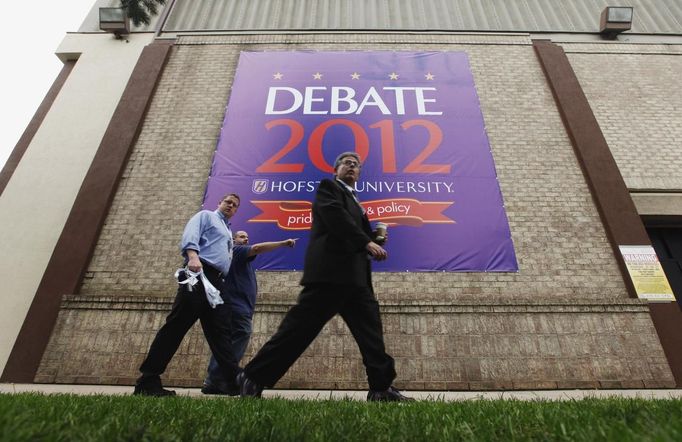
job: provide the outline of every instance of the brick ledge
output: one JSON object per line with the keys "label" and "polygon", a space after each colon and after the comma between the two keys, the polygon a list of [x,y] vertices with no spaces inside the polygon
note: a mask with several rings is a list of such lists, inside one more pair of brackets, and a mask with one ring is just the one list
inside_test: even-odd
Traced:
{"label": "brick ledge", "polygon": [[[383,314],[442,313],[569,313],[623,313],[627,312],[648,313],[649,309],[647,302],[637,299],[625,298],[594,300],[596,299],[580,299],[560,300],[548,298],[487,298],[485,299],[454,299],[450,302],[434,301],[380,301],[381,309]],[[173,302],[174,296],[159,297],[155,296],[124,296],[72,294],[63,296],[61,310],[139,310],[168,311]],[[289,302],[268,299],[268,293],[261,295],[256,311],[266,313],[284,313],[293,305],[295,297]]]}

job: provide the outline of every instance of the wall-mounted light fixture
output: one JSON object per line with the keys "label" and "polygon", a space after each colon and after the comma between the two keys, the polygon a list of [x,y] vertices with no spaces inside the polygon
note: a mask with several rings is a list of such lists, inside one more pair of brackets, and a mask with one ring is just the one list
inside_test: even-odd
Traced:
{"label": "wall-mounted light fixture", "polygon": [[124,35],[129,34],[129,22],[126,11],[122,8],[115,8],[103,7],[99,9],[99,18],[100,30],[112,33],[119,39]]}
{"label": "wall-mounted light fixture", "polygon": [[633,17],[633,7],[612,7],[610,6],[605,8],[602,12],[600,20],[600,32],[606,39],[615,39],[618,34],[631,29]]}

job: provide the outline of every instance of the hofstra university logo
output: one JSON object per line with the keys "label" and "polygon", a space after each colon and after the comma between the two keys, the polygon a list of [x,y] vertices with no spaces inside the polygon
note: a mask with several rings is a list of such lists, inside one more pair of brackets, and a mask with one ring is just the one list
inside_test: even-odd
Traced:
{"label": "hofstra university logo", "polygon": [[253,182],[252,191],[256,194],[262,194],[268,191],[268,188],[269,180],[265,179],[255,179]]}

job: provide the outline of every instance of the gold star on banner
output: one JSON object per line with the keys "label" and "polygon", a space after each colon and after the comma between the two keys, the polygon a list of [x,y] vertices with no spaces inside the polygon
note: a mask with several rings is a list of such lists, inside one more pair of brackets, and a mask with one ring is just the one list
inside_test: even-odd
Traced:
{"label": "gold star on banner", "polygon": [[321,73],[317,72],[318,73],[313,74],[313,78],[317,80],[321,80],[323,75]]}
{"label": "gold star on banner", "polygon": [[355,71],[352,75],[351,73],[351,78],[352,80],[356,80],[360,78],[360,74],[356,72]]}
{"label": "gold star on banner", "polygon": [[394,72],[392,72],[389,76],[390,79],[392,80],[396,80],[398,79],[399,75]]}
{"label": "gold star on banner", "polygon": [[429,72],[425,75],[426,80],[432,80],[436,77],[434,75]]}
{"label": "gold star on banner", "polygon": [[279,80],[283,78],[283,74],[282,74],[278,72],[274,74],[273,73],[273,77],[275,80]]}

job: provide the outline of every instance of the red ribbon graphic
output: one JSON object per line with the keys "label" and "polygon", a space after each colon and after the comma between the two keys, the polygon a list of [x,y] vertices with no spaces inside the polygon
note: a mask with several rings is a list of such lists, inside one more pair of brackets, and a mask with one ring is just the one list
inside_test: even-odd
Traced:
{"label": "red ribbon graphic", "polygon": [[[426,223],[454,223],[456,222],[441,213],[454,202],[424,202],[414,199],[398,198],[396,199],[387,199],[362,202],[370,221],[381,221],[391,225],[397,225],[420,226]],[[274,222],[283,230],[304,230],[309,229],[312,221],[311,209],[313,203],[306,201],[250,201],[263,212],[248,221],[251,222]]]}

